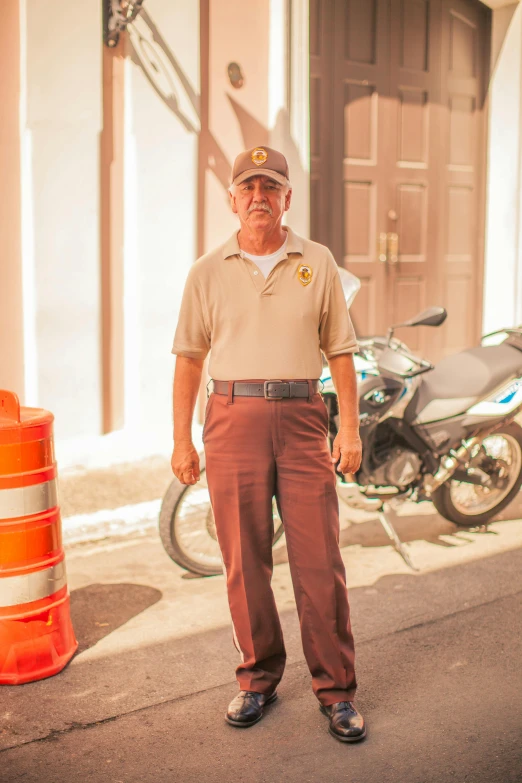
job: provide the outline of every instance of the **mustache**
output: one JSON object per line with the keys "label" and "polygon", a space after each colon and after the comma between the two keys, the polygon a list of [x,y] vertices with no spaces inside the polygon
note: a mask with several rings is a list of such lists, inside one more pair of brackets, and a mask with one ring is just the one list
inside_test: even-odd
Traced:
{"label": "mustache", "polygon": [[261,202],[259,203],[253,203],[250,208],[248,208],[247,212],[248,216],[252,211],[257,210],[262,210],[268,212],[272,216],[273,212],[270,206],[270,205],[265,202]]}

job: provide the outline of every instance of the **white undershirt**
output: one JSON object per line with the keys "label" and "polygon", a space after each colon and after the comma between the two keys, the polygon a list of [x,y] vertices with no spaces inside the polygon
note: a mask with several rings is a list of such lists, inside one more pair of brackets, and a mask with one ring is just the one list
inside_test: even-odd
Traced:
{"label": "white undershirt", "polygon": [[254,255],[241,250],[242,256],[247,258],[253,262],[259,268],[266,279],[272,269],[278,262],[281,256],[285,253],[287,242],[287,237],[282,245],[278,250],[271,254],[267,255]]}

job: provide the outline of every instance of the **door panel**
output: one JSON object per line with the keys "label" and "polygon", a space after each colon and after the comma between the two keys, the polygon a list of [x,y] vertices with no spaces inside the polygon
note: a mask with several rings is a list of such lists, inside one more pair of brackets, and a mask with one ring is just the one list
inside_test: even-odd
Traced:
{"label": "door panel", "polygon": [[428,71],[429,38],[430,34],[430,0],[402,0],[399,11],[400,15],[400,66],[415,71]]}
{"label": "door panel", "polygon": [[396,223],[397,230],[400,241],[400,253],[399,257],[400,263],[408,264],[417,263],[425,263],[427,256],[427,244],[428,198],[427,189],[423,183],[401,184],[397,185],[396,200],[398,217]]}
{"label": "door panel", "polygon": [[376,64],[377,27],[377,15],[379,11],[377,0],[367,0],[363,3],[358,0],[344,0],[344,13],[340,20],[344,42],[343,51],[345,60],[353,63]]}

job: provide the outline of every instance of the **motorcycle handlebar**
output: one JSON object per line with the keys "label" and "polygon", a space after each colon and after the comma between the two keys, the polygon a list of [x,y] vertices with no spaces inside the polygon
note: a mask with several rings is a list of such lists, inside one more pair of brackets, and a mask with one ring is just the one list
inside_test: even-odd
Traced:
{"label": "motorcycle handlebar", "polygon": [[406,358],[422,367],[428,369],[432,369],[433,365],[428,361],[414,355],[403,349],[399,351],[406,357]]}
{"label": "motorcycle handlebar", "polygon": [[[419,371],[415,371],[410,374],[414,375],[433,369],[434,365],[430,362],[414,355],[408,350],[406,345],[395,338],[390,341],[390,348],[392,345],[394,350],[421,368]],[[369,341],[364,341],[382,348],[383,346],[380,339],[371,338]],[[387,345],[387,341],[383,340],[384,345]]]}

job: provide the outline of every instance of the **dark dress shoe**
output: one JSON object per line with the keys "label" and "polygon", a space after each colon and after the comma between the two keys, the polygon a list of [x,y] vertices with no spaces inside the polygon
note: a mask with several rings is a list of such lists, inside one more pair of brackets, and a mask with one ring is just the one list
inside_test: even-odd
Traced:
{"label": "dark dress shoe", "polygon": [[352,702],[344,701],[328,706],[320,705],[320,710],[330,718],[329,733],[341,742],[356,742],[362,740],[366,735],[366,729],[363,717],[355,708]]}
{"label": "dark dress shoe", "polygon": [[242,691],[230,702],[225,718],[228,723],[237,727],[250,727],[259,721],[263,716],[264,707],[277,699],[277,692],[275,691],[270,695],[249,691]]}

